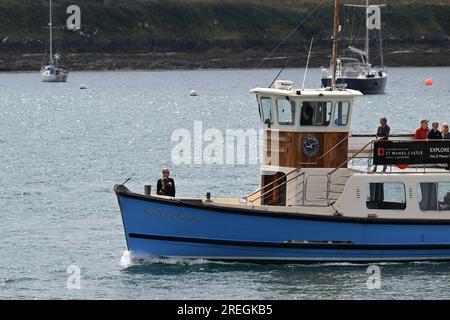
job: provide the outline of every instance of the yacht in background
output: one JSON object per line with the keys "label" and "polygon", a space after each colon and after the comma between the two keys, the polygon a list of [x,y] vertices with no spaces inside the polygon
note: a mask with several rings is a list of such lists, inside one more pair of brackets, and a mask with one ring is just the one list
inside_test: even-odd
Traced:
{"label": "yacht in background", "polygon": [[[357,90],[365,94],[379,94],[384,93],[387,81],[387,73],[383,65],[384,64],[382,43],[381,36],[381,28],[380,31],[380,40],[379,44],[380,50],[380,67],[374,67],[370,62],[370,39],[368,26],[366,24],[366,32],[365,47],[363,51],[349,45],[349,50],[354,54],[358,55],[359,58],[347,57],[339,57],[336,64],[336,84],[345,86],[349,89]],[[333,68],[331,65],[329,69],[323,68],[322,71],[322,87],[331,87]],[[367,11],[369,7],[369,1],[366,0],[366,5],[347,5],[345,6],[364,8],[367,16]]]}
{"label": "yacht in background", "polygon": [[50,32],[50,43],[49,60],[47,64],[41,68],[41,78],[43,82],[66,82],[69,73],[67,69],[60,63],[61,57],[59,53],[53,54],[53,33],[52,12],[52,0],[49,1],[50,7],[50,20],[48,25]]}

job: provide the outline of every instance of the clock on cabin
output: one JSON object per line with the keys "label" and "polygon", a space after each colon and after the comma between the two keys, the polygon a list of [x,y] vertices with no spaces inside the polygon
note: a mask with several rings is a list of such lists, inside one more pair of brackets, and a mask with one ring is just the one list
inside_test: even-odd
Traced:
{"label": "clock on cabin", "polygon": [[319,140],[314,136],[307,136],[303,141],[301,147],[303,154],[308,157],[314,157],[318,154],[320,146]]}

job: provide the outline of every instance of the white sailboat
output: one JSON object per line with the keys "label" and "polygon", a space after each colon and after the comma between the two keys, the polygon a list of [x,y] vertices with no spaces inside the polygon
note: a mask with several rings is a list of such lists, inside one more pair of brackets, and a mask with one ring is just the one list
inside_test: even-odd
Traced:
{"label": "white sailboat", "polygon": [[49,60],[47,64],[41,68],[41,78],[43,82],[65,82],[67,79],[69,73],[67,69],[59,62],[61,57],[59,53],[53,54],[53,33],[52,10],[52,0],[50,0],[49,3],[50,10],[49,14],[50,18],[48,26],[49,26],[50,39],[50,43]]}

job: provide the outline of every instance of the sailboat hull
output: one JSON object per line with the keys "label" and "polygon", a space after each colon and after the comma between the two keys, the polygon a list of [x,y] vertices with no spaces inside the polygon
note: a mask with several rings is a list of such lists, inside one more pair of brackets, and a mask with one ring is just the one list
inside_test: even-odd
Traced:
{"label": "sailboat hull", "polygon": [[[385,92],[387,81],[387,76],[382,77],[366,78],[336,78],[336,84],[341,85],[346,83],[346,88],[360,91],[364,94],[382,94]],[[331,77],[322,78],[322,87],[331,87]]]}
{"label": "sailboat hull", "polygon": [[41,74],[41,78],[42,82],[66,82],[68,77],[68,75],[66,74],[55,75],[53,74]]}
{"label": "sailboat hull", "polygon": [[43,68],[41,72],[41,80],[44,82],[66,82],[68,77],[68,71],[64,68],[62,66],[58,66],[48,65]]}
{"label": "sailboat hull", "polygon": [[426,260],[450,260],[450,222],[421,223],[394,221],[373,221],[369,219],[291,214],[253,210],[248,208],[234,208],[206,205],[201,202],[164,199],[130,193],[126,186],[115,186],[121,212],[128,249],[136,257],[186,258],[234,261],[249,261],[279,263],[296,262],[300,263],[323,262],[421,261]]}

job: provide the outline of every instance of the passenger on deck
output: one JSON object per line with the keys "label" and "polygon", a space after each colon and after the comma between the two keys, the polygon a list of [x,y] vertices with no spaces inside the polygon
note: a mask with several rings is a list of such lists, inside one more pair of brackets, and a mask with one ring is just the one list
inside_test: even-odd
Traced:
{"label": "passenger on deck", "polygon": [[[442,129],[441,133],[442,135],[442,139],[446,140],[450,140],[449,124],[446,122],[445,121],[442,125]],[[450,158],[449,161],[446,166],[446,169],[450,171]]]}
{"label": "passenger on deck", "polygon": [[[383,118],[380,118],[380,126],[378,127],[377,134],[377,140],[389,140],[390,128],[387,124],[387,120],[385,117],[381,117]],[[386,172],[387,168],[387,165],[384,165],[383,168],[383,172]],[[377,171],[377,167],[376,164],[372,172],[376,172]]]}
{"label": "passenger on deck", "polygon": [[163,173],[163,177],[158,180],[157,185],[157,194],[160,195],[175,197],[176,192],[175,188],[175,184],[173,179],[169,177],[170,172],[168,168],[164,168],[162,172]]}
{"label": "passenger on deck", "polygon": [[428,127],[428,120],[424,119],[425,120],[421,120],[421,125],[418,129],[417,127],[414,138],[416,140],[426,140],[428,137],[429,128]]}
{"label": "passenger on deck", "polygon": [[449,124],[445,122],[442,125],[442,139],[446,139],[444,140],[450,139]]}
{"label": "passenger on deck", "polygon": [[444,196],[443,200],[445,201],[441,202],[440,201],[439,209],[442,210],[450,210],[450,192],[449,192]]}
{"label": "passenger on deck", "polygon": [[437,122],[433,122],[432,124],[432,128],[428,133],[427,138],[431,140],[438,140],[442,139],[442,135],[440,131],[439,130],[439,123]]}

